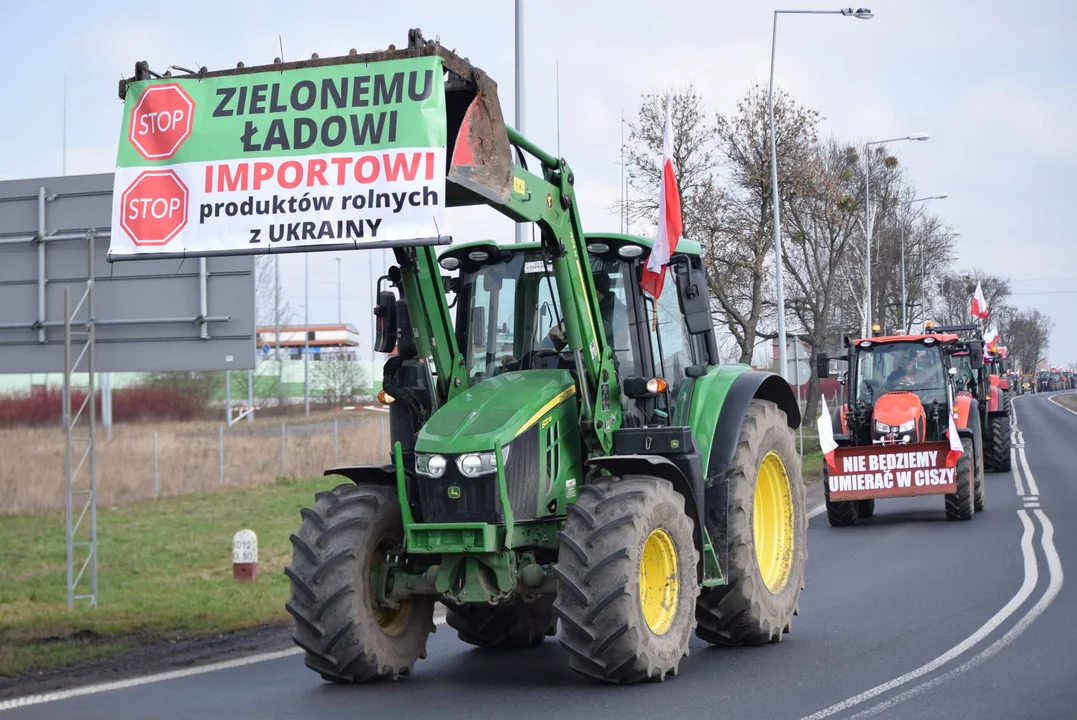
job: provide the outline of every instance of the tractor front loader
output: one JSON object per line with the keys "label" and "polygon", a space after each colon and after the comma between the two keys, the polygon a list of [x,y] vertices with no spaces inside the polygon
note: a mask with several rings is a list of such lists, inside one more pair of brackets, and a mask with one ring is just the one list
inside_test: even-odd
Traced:
{"label": "tractor front loader", "polygon": [[[959,340],[955,334],[936,334],[883,336],[876,324],[871,337],[856,339],[845,337],[845,353],[838,355],[818,354],[816,371],[821,378],[829,377],[831,360],[846,361],[843,404],[833,411],[832,424],[835,434],[834,467],[824,465],[824,491],[828,521],[835,527],[851,525],[874,514],[876,499],[944,494],[947,520],[967,520],[984,507],[983,444],[978,403],[969,391],[954,391],[954,372],[947,357]],[[963,448],[960,454],[952,452],[950,420]]]}
{"label": "tractor front loader", "polygon": [[627,683],[675,675],[693,632],[710,644],[736,646],[778,642],[790,629],[803,585],[807,526],[800,461],[792,436],[801,419],[792,389],[777,375],[719,362],[699,244],[683,239],[670,261],[670,281],[657,300],[641,293],[640,278],[653,241],[629,235],[586,235],[581,223],[572,168],[504,125],[495,82],[465,59],[412,29],[405,49],[223,71],[234,74],[272,71],[286,93],[291,70],[312,66],[346,65],[357,80],[378,74],[380,64],[439,60],[434,92],[444,92],[446,115],[423,120],[445,128],[445,191],[447,206],[486,205],[515,222],[534,223],[535,243],[454,243],[438,257],[431,242],[394,246],[395,263],[377,283],[376,350],[393,354],[385,364],[383,388],[390,410],[391,455],[384,464],[336,467],[325,472],[348,481],[317,494],[292,539],[289,611],[308,667],[329,681],[351,683],[409,675],[425,653],[436,601],[447,606],[447,622],[464,642],[483,647],[527,648],[558,632],[570,667],[597,682]]}

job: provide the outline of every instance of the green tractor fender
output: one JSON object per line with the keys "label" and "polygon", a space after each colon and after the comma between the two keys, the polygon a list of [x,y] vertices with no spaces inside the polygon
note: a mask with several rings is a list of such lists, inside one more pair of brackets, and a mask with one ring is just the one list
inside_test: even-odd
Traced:
{"label": "green tractor fender", "polygon": [[626,475],[639,474],[662,478],[669,481],[677,492],[685,498],[685,513],[694,520],[693,539],[700,558],[697,567],[697,582],[703,582],[705,570],[705,553],[703,527],[703,473],[698,449],[694,442],[691,451],[675,456],[678,462],[662,455],[615,455],[594,457],[585,462],[586,467],[609,471],[612,476],[622,477]]}
{"label": "green tractor fender", "polygon": [[391,465],[371,465],[343,466],[331,468],[324,471],[323,476],[341,475],[355,484],[369,484],[396,487],[398,482],[395,467]]}
{"label": "green tractor fender", "polygon": [[[795,430],[801,423],[800,409],[791,386],[780,376],[772,372],[752,370],[744,365],[723,365],[697,381],[700,386],[694,389],[690,415],[694,436],[702,448],[706,462],[703,468],[703,515],[710,538],[718,556],[722,575],[729,577],[728,531],[728,487],[726,472],[736,450],[747,411],[752,401],[758,399],[772,402],[785,413],[789,427]],[[720,408],[716,415],[713,408]]]}

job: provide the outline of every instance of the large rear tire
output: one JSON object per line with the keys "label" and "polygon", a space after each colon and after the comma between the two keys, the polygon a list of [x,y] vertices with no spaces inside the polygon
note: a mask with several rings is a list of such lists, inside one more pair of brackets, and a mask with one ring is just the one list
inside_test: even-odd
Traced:
{"label": "large rear tire", "polygon": [[1009,472],[1011,468],[1011,457],[1010,453],[1011,443],[1011,427],[1010,418],[1006,416],[997,416],[989,419],[989,429],[991,437],[989,449],[989,460],[988,464],[992,472]]}
{"label": "large rear tire", "polygon": [[298,533],[290,536],[293,547],[292,563],[284,570],[291,582],[291,595],[284,607],[295,618],[294,642],[306,652],[305,664],[330,682],[358,683],[380,678],[392,679],[411,674],[415,661],[426,656],[426,640],[434,629],[433,616],[434,599],[430,596],[414,596],[394,608],[378,603],[373,578],[378,559],[399,550],[404,535],[396,491],[378,485],[340,485],[332,491],[317,493],[315,507],[302,509],[302,524]]}
{"label": "large rear tire", "polygon": [[756,645],[780,641],[783,634],[791,629],[792,617],[798,613],[800,593],[804,587],[804,566],[807,558],[805,496],[800,461],[786,415],[772,402],[756,399],[751,401],[743,421],[737,446],[732,459],[721,475],[710,482],[727,482],[728,508],[707,508],[707,512],[726,512],[727,547],[729,555],[726,585],[702,589],[696,611],[698,636],[709,643],[726,646]]}
{"label": "large rear tire", "polygon": [[551,598],[547,600],[540,599],[532,603],[520,602],[508,605],[467,604],[447,606],[446,623],[457,631],[459,639],[466,643],[480,647],[494,649],[517,649],[540,646],[546,637],[556,634],[556,619],[553,614]]}
{"label": "large rear tire", "polygon": [[973,491],[974,480],[973,459],[973,444],[971,439],[962,438],[963,453],[958,460],[956,470],[956,480],[957,488],[955,493],[945,495],[945,507],[947,520],[968,520],[975,514]]}
{"label": "large rear tire", "polygon": [[560,644],[569,652],[569,668],[597,682],[632,683],[648,679],[663,680],[668,673],[677,673],[681,658],[687,655],[691,633],[695,625],[694,608],[699,589],[697,578],[698,553],[693,540],[694,521],[686,514],[684,499],[667,480],[641,475],[628,475],[581,486],[577,502],[568,504],[566,527],[559,535],[559,556],[554,571],[560,581],[553,610],[561,622]]}

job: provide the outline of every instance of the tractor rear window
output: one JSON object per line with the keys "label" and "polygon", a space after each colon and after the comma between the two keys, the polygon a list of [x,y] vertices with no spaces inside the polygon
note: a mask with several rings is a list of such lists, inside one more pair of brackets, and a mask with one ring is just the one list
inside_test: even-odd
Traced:
{"label": "tractor rear window", "polygon": [[937,401],[943,404],[947,403],[947,377],[942,357],[938,347],[909,342],[876,345],[866,348],[858,348],[855,393],[856,400],[870,405],[885,393],[893,391],[911,391],[917,394],[924,405]]}

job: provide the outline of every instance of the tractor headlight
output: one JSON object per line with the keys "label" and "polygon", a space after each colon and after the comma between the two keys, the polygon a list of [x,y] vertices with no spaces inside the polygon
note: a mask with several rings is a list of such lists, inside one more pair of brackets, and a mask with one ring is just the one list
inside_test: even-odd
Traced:
{"label": "tractor headlight", "polygon": [[878,434],[888,434],[892,431],[889,425],[880,421],[876,421],[875,426],[875,432]]}
{"label": "tractor headlight", "polygon": [[[466,477],[475,477],[496,472],[496,457],[493,451],[477,453],[466,453],[457,457],[456,462],[460,473]],[[509,446],[502,448],[503,461],[507,461],[509,450]]]}
{"label": "tractor headlight", "polygon": [[417,474],[437,478],[443,476],[447,467],[447,462],[444,456],[436,454],[431,455],[419,453],[416,454],[416,470]]}
{"label": "tractor headlight", "polygon": [[910,420],[900,424],[897,429],[898,432],[908,432],[912,431],[915,427],[915,420]]}

